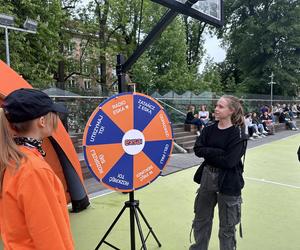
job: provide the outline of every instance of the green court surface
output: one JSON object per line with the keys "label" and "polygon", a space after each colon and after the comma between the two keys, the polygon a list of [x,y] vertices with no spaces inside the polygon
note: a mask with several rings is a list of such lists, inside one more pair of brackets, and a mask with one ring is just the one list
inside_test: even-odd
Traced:
{"label": "green court surface", "polygon": [[[245,177],[246,185],[243,192],[242,222],[244,235],[243,239],[238,238],[238,250],[300,250],[300,165],[295,154],[299,146],[300,134],[294,136],[251,149],[247,151],[245,169]],[[189,237],[193,215],[193,203],[197,185],[191,180],[196,169],[195,167],[163,177],[141,190],[135,191],[135,198],[140,200],[140,207],[163,246],[159,247],[151,235],[147,241],[147,249],[183,250],[188,248],[190,244]],[[116,193],[111,194],[93,199],[91,208],[79,214],[71,214],[71,224],[77,250],[87,250],[94,249],[109,227],[123,206],[124,201],[128,200],[128,195]],[[127,208],[121,218],[109,235],[107,241],[121,249],[130,249],[129,212]],[[219,250],[217,233],[218,227],[218,217],[216,208],[214,225],[209,250]],[[136,233],[136,249],[140,249],[141,245],[139,235]],[[103,244],[100,249],[113,249]],[[148,232],[144,226],[144,233]]]}
{"label": "green court surface", "polygon": [[[297,159],[296,154],[299,145],[300,135],[298,134],[288,138],[260,146],[247,151],[245,169],[245,177],[246,185],[243,191],[242,219],[244,239],[237,237],[238,243],[238,250],[300,250],[300,164]],[[190,244],[189,237],[193,215],[193,203],[197,186],[192,180],[196,166],[158,179],[150,185],[135,192],[135,198],[140,201],[140,207],[163,246],[159,248],[151,235],[147,241],[147,249],[183,250],[188,249]],[[72,230],[77,250],[89,250],[94,249],[128,199],[128,195],[114,192],[113,193],[93,199],[91,207],[78,214],[70,214]],[[127,208],[120,219],[106,240],[122,250],[130,250],[129,212]],[[214,225],[209,250],[218,250],[218,217],[216,208]],[[140,249],[141,244],[138,234],[136,234],[136,249]],[[103,244],[100,249],[113,249]],[[143,223],[144,233],[148,232]]]}

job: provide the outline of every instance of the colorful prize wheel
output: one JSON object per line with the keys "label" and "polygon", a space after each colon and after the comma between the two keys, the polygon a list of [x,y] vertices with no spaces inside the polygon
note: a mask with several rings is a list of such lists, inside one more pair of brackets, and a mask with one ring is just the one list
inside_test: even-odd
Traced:
{"label": "colorful prize wheel", "polygon": [[119,191],[128,192],[141,188],[155,180],[159,176],[166,164],[172,151],[173,143],[173,134],[170,122],[163,108],[157,101],[150,97],[139,93],[121,93],[110,98],[100,104],[91,116],[85,128],[83,140],[84,156],[88,166],[95,178],[109,188]]}

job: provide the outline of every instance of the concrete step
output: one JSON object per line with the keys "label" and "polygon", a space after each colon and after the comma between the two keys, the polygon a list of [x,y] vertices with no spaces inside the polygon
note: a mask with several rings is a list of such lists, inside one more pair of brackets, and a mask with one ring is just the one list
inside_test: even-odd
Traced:
{"label": "concrete step", "polygon": [[175,138],[176,143],[180,144],[184,142],[194,140],[194,142],[197,138],[197,135],[192,135],[191,134],[184,136]]}
{"label": "concrete step", "polygon": [[189,147],[193,147],[195,143],[196,140],[194,139],[195,140],[191,140],[185,141],[179,144],[181,147],[185,148],[185,149]]}
{"label": "concrete step", "polygon": [[88,193],[89,194],[91,194],[105,190],[107,190],[107,189],[103,184],[99,182],[94,178],[86,178],[88,179],[84,179],[85,186]]}
{"label": "concrete step", "polygon": [[174,134],[180,132],[184,132],[184,127],[182,126],[183,127],[173,128],[173,132]]}
{"label": "concrete step", "polygon": [[183,127],[183,123],[175,123],[177,124],[172,124],[172,128],[174,129],[178,128],[182,128]]}
{"label": "concrete step", "polygon": [[277,123],[273,126],[275,127],[275,133],[281,131],[287,130],[287,128],[285,124],[283,123]]}
{"label": "concrete step", "polygon": [[196,133],[186,132],[188,131],[184,131],[182,132],[174,133],[174,138],[176,138],[174,139],[179,138],[191,135],[196,135]]}

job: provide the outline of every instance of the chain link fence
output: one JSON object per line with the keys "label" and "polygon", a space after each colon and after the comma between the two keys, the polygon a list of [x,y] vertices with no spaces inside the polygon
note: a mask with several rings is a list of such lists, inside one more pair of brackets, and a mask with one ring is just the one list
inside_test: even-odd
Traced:
{"label": "chain link fence", "polygon": [[[182,95],[178,95],[174,92],[170,92],[163,96],[160,95],[156,92],[151,96],[158,100],[165,109],[172,123],[184,123],[185,118],[188,106],[191,104],[195,105],[196,111],[200,109],[201,105],[206,105],[209,112],[213,112],[216,102],[222,96],[213,93],[207,92],[201,95],[196,95],[191,92],[187,92]],[[100,97],[96,96],[51,96],[54,101],[64,104],[69,110],[68,116],[62,119],[65,125],[70,133],[82,133],[92,113],[97,107],[101,103],[109,97],[107,96]],[[236,96],[243,100],[243,104],[245,112],[259,112],[261,107],[265,105],[271,106],[270,96],[266,95],[261,95],[246,94],[242,95]],[[296,104],[300,105],[300,99],[278,96],[274,96],[273,99],[272,104]]]}

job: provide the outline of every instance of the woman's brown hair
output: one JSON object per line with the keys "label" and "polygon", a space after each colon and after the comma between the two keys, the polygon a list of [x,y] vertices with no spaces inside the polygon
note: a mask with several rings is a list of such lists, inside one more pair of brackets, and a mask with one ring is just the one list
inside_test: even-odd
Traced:
{"label": "woman's brown hair", "polygon": [[225,99],[228,101],[228,105],[230,109],[234,111],[231,117],[231,121],[233,125],[240,126],[244,126],[244,113],[242,105],[242,101],[236,97],[231,95],[224,95],[221,97]]}

